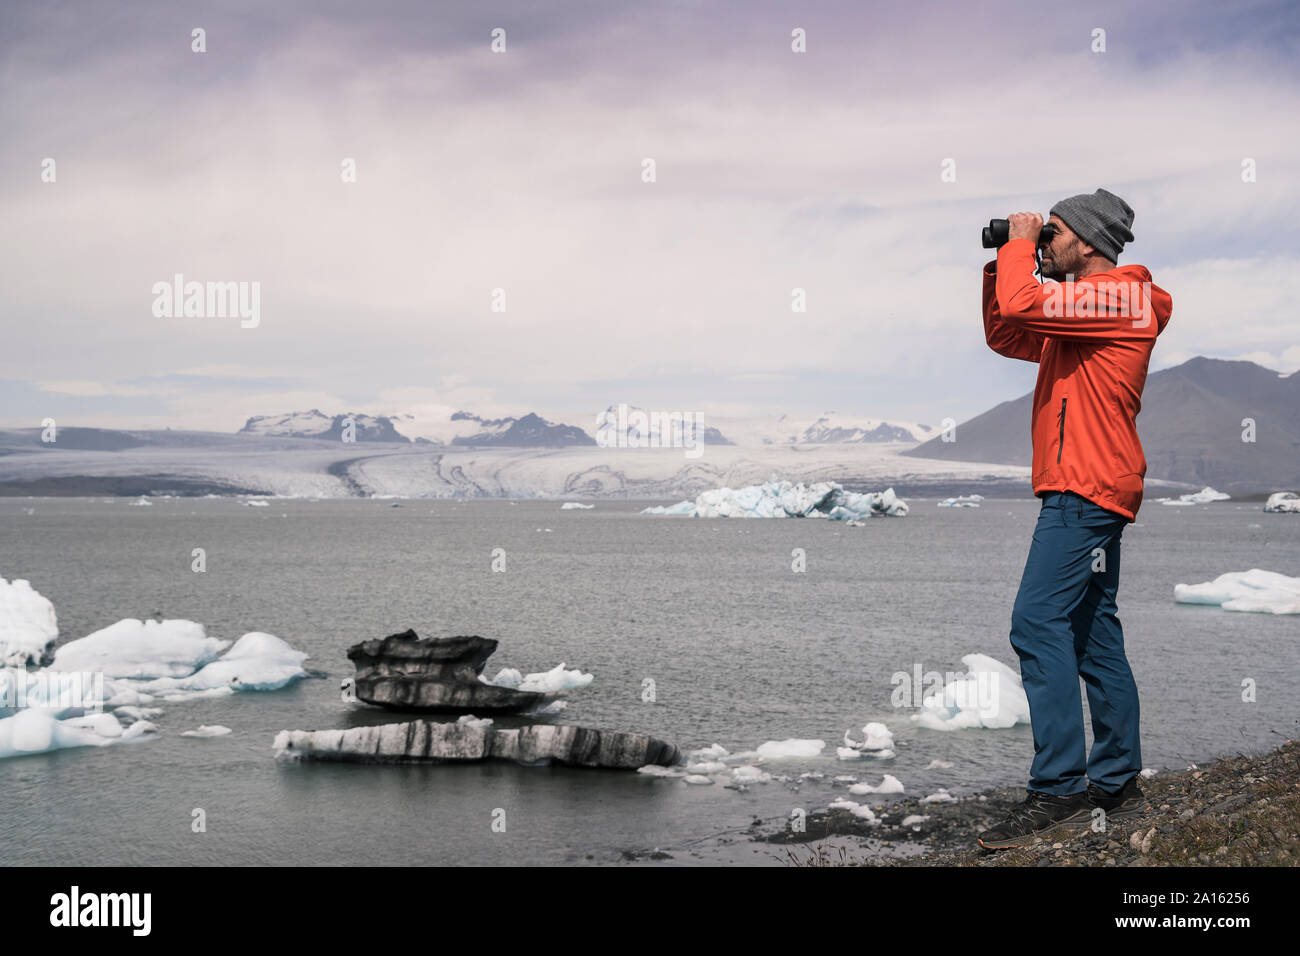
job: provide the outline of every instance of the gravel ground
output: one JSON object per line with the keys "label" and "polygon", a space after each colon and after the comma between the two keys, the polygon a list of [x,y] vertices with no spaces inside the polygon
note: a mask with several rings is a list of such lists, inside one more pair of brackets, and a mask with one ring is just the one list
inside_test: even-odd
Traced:
{"label": "gravel ground", "polygon": [[[874,825],[839,809],[810,813],[805,834],[786,831],[754,836],[769,844],[784,845],[791,865],[972,866],[1294,866],[1300,864],[1300,743],[1290,739],[1273,751],[1262,755],[1225,757],[1205,766],[1155,774],[1140,783],[1153,808],[1138,818],[1110,822],[1098,833],[1087,824],[1076,830],[1059,830],[1024,848],[987,852],[976,843],[978,834],[1003,819],[1010,808],[1025,799],[1022,788],[997,788],[944,803],[922,804],[920,797],[869,805],[881,821]],[[929,818],[904,828],[901,821],[913,815]],[[843,838],[860,837],[856,848]]]}

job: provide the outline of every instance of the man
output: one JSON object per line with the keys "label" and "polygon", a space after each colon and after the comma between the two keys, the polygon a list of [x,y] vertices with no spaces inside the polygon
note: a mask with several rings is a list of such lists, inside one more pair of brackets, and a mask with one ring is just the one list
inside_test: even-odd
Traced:
{"label": "man", "polygon": [[[1152,347],[1171,317],[1172,297],[1153,283],[1144,265],[1115,265],[1125,243],[1132,240],[1133,208],[1106,189],[1065,199],[1051,208],[1048,231],[1036,213],[1010,215],[1010,237],[983,271],[983,314],[987,344],[999,354],[1040,364],[1032,411],[1032,486],[1042,505],[1012,615],[1010,642],[1020,658],[1022,680],[1029,704],[1035,751],[1026,800],[1003,823],[979,835],[980,845],[993,850],[1032,843],[1037,835],[1062,827],[1087,827],[1097,806],[1109,817],[1133,816],[1149,808],[1137,781],[1141,767],[1138,690],[1126,658],[1116,604],[1122,529],[1135,520],[1142,498],[1146,463],[1135,425]],[[1085,680],[1095,742],[1085,764],[1085,740],[1078,677]],[[1033,277],[1040,236],[1052,232],[1042,251],[1042,285]]]}

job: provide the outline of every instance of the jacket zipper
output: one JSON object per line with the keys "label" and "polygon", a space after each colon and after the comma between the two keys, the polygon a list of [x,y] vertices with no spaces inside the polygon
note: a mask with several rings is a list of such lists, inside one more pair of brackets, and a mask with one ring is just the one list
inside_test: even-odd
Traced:
{"label": "jacket zipper", "polygon": [[1063,449],[1064,433],[1064,428],[1066,405],[1066,398],[1062,397],[1060,412],[1058,416],[1060,424],[1059,427],[1059,434],[1057,464],[1061,463],[1061,454]]}

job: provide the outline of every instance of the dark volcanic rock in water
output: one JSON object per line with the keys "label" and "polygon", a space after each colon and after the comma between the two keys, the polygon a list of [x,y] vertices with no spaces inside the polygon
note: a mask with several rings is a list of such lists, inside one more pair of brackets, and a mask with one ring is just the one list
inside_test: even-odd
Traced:
{"label": "dark volcanic rock in water", "polygon": [[358,698],[367,703],[398,710],[462,713],[518,713],[546,703],[564,694],[523,691],[487,684],[479,679],[487,660],[497,648],[498,640],[474,636],[459,636],[441,639],[421,639],[412,629],[402,633],[353,645],[346,654],[356,667],[355,687]]}
{"label": "dark volcanic rock in water", "polygon": [[671,766],[682,760],[677,746],[644,734],[621,732],[565,725],[536,725],[500,730],[471,723],[420,721],[354,728],[346,730],[282,731],[272,744],[278,757],[366,763],[394,763],[467,761],[502,759],[529,765],[557,762],[565,765],[598,768],[635,769],[648,764]]}

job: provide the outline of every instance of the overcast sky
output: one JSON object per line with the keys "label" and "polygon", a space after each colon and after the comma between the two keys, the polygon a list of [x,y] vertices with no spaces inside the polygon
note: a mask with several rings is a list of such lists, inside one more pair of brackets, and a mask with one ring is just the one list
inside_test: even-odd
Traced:
{"label": "overcast sky", "polygon": [[[599,408],[619,402],[717,415],[837,411],[928,422],[969,417],[1032,388],[1036,366],[999,358],[985,347],[978,307],[981,224],[1015,210],[1047,211],[1058,198],[1106,186],[1136,208],[1135,237],[1119,262],[1145,264],[1174,300],[1173,320],[1154,350],[1153,370],[1199,354],[1255,360],[1285,373],[1300,368],[1297,90],[1300,86],[1300,20],[1289,3],[1082,3],[1061,9],[1023,3],[523,2],[80,2],[4,0],[0,20],[0,423],[237,429],[247,416],[315,407],[327,412],[467,409],[484,414],[540,413],[584,426]],[[155,317],[153,285],[181,273],[187,281],[260,282],[260,325],[242,329],[237,317]],[[791,312],[792,289],[806,289],[807,313]],[[206,31],[206,53],[191,52],[193,28]],[[794,29],[806,30],[807,53],[791,52]],[[357,182],[341,181],[344,158],[356,159]],[[506,53],[491,52],[493,29],[505,30]],[[654,159],[657,182],[642,182],[644,159]],[[505,289],[506,312],[491,310],[495,288]],[[1254,160],[1257,182],[1242,182],[1244,159]],[[955,160],[956,182],[941,181],[944,160]],[[1105,53],[1092,52],[1096,27],[1105,30]],[[55,160],[55,182],[41,181],[45,159]]]}

